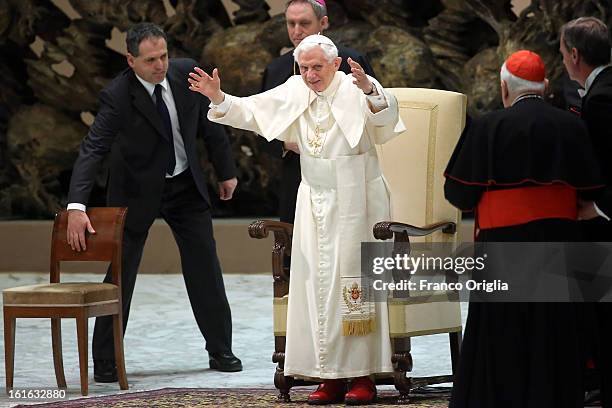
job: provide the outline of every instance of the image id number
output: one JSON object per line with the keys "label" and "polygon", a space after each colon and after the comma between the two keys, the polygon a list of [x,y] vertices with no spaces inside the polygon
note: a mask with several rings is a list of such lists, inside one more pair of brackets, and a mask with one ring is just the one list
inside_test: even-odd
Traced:
{"label": "image id number", "polygon": [[44,399],[53,400],[62,399],[66,398],[66,389],[48,389],[44,388],[36,389],[38,388],[21,389],[13,388],[8,391],[8,395],[9,399],[30,400],[46,400]]}

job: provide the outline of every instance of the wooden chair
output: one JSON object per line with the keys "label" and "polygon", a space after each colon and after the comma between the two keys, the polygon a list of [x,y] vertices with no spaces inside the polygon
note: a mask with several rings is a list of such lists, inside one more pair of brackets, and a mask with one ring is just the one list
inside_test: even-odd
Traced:
{"label": "wooden chair", "polygon": [[[52,235],[50,266],[50,283],[9,288],[3,291],[4,329],[6,383],[7,393],[13,386],[15,333],[16,318],[50,318],[53,355],[57,384],[59,388],[66,388],[63,365],[61,335],[61,318],[76,318],[81,388],[82,395],[88,395],[88,317],[112,315],[113,322],[115,357],[120,388],[125,391],[128,387],[124,363],[121,295],[121,261],[122,239],[127,208],[90,208],[87,212],[96,233],[87,237],[87,250],[79,252],[73,251],[67,242],[67,221],[68,211],[64,210],[56,214]],[[112,276],[112,283],[100,283],[80,282],[60,283],[60,265],[61,261],[110,261]]]}
{"label": "wooden chair", "polygon": [[[373,234],[376,239],[394,239],[398,245],[411,241],[457,243],[456,225],[460,220],[460,213],[444,199],[443,186],[444,182],[443,171],[465,125],[466,95],[441,90],[397,88],[389,90],[397,96],[401,116],[408,128],[407,133],[377,148],[382,170],[390,186],[394,221],[382,220],[373,227]],[[459,355],[462,327],[459,303],[455,301],[456,293],[443,292],[411,297],[406,292],[388,299],[390,333],[393,350],[392,360],[394,372],[392,377],[376,377],[376,384],[393,384],[399,392],[399,403],[407,403],[409,393],[412,388],[430,384],[452,382],[453,375],[444,375],[424,377],[408,377],[407,373],[412,370],[413,363],[410,351],[412,337],[442,333],[449,333],[452,369],[455,373]],[[272,265],[274,300],[273,310],[275,349],[272,359],[277,365],[274,380],[281,401],[290,402],[289,390],[294,386],[316,384],[318,380],[311,381],[285,376],[284,367],[288,297],[289,290],[292,225],[276,221],[258,220],[249,225],[250,237],[261,239],[273,234]]]}

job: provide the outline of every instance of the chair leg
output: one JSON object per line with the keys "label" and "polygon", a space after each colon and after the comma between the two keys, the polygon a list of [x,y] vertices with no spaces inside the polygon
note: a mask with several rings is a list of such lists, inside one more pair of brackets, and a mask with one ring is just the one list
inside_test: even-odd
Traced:
{"label": "chair leg", "polygon": [[64,373],[63,360],[62,344],[61,329],[61,318],[51,318],[52,346],[53,352],[54,366],[57,384],[59,388],[66,388],[66,382]]}
{"label": "chair leg", "polygon": [[4,306],[4,333],[5,355],[5,364],[6,386],[6,393],[13,388],[14,362],[15,331],[16,323],[16,319],[8,309]]}
{"label": "chair leg", "polygon": [[279,391],[277,398],[278,403],[279,402],[287,403],[291,402],[290,391],[293,386],[294,382],[294,378],[289,376],[285,376],[283,368],[277,366],[274,377],[274,382],[275,386]]}
{"label": "chair leg", "polygon": [[88,394],[88,320],[87,316],[83,311],[76,317],[77,335],[78,345],[79,363],[80,371],[81,393],[84,396]]}
{"label": "chair leg", "polygon": [[128,385],[125,366],[123,343],[123,333],[122,320],[119,315],[113,315],[113,329],[114,345],[116,366],[118,378],[119,385],[121,390],[128,390]]}
{"label": "chair leg", "polygon": [[396,338],[392,340],[393,349],[392,362],[394,369],[394,385],[399,394],[397,402],[399,404],[409,404],[410,402],[409,394],[412,387],[412,381],[410,377],[407,377],[407,372],[411,371],[413,367],[413,363],[411,353],[411,339],[409,338]]}
{"label": "chair leg", "polygon": [[286,336],[275,336],[275,351],[272,357],[272,361],[277,364],[274,376],[274,381],[275,387],[280,391],[277,397],[277,401],[287,403],[291,402],[290,390],[293,386],[294,381],[293,377],[285,376],[284,373],[285,349],[286,345]]}
{"label": "chair leg", "polygon": [[457,369],[459,361],[460,351],[462,339],[462,334],[459,330],[459,332],[455,332],[449,333],[450,348],[451,356],[451,360],[452,370],[453,376],[457,374]]}

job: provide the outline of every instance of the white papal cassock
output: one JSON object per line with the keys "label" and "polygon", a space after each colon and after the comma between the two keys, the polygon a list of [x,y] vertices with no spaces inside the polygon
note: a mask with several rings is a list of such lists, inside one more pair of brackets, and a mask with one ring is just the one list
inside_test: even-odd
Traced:
{"label": "white papal cassock", "polygon": [[[353,77],[337,71],[330,86],[321,93],[312,92],[299,76],[293,76],[285,83],[267,92],[244,98],[227,95],[220,106],[211,105],[208,117],[213,121],[258,133],[268,140],[278,139],[287,142],[297,142],[299,146],[302,177],[298,192],[292,249],[284,373],[288,375],[328,379],[356,377],[377,373],[393,372],[386,303],[375,303],[375,330],[367,335],[343,336],[341,312],[341,277],[360,275],[360,242],[372,240],[372,227],[376,222],[390,219],[389,191],[380,171],[374,145],[384,143],[405,130],[398,114],[397,101],[372,78],[386,108],[375,114],[370,111],[366,95],[352,83]],[[307,141],[314,139],[317,126],[322,144],[320,150]]]}

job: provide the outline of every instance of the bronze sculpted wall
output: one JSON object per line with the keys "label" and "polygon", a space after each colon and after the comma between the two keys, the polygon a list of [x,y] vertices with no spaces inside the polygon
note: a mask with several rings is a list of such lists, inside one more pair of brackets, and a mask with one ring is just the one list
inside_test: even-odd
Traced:
{"label": "bronze sculpted wall", "polygon": [[[259,92],[264,67],[286,47],[290,46],[282,15],[270,18],[265,0],[233,0],[239,7],[233,25],[220,0],[169,0],[175,12],[170,15],[162,0],[69,0],[81,19],[71,20],[49,0],[0,0],[0,218],[45,218],[64,205],[72,166],[80,143],[87,131],[87,118],[96,113],[98,91],[126,65],[124,57],[105,46],[113,28],[124,32],[131,24],[142,21],[152,21],[164,27],[168,34],[171,56],[193,56],[207,70],[218,66],[227,92],[242,96]],[[369,57],[381,83],[388,87],[431,87],[458,91],[468,94],[470,114],[477,115],[500,107],[498,70],[505,56],[517,49],[526,48],[536,51],[544,58],[552,85],[550,98],[560,106],[563,68],[558,49],[558,30],[564,22],[579,16],[594,15],[610,23],[610,2],[605,0],[535,0],[517,16],[513,11],[509,0],[327,0],[332,28],[327,34],[337,42],[358,49]],[[231,130],[231,138],[239,169],[239,190],[231,203],[215,203],[215,215],[247,216],[268,215],[276,212],[279,162],[261,152],[261,140],[247,132]],[[89,205],[103,204],[105,171],[99,177]],[[39,56],[30,45],[37,39],[45,44]],[[216,186],[213,170],[207,165],[211,190]]]}

